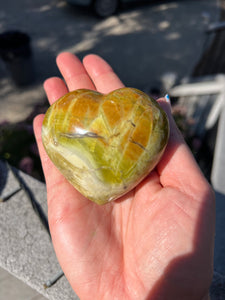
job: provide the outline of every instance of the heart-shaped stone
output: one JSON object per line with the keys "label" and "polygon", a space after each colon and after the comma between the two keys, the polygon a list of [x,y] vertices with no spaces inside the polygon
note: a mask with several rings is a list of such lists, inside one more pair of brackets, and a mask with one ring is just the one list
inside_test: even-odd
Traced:
{"label": "heart-shaped stone", "polygon": [[167,144],[169,132],[167,116],[157,102],[144,93],[134,88],[122,88],[105,95],[89,90],[81,89],[68,93],[53,104],[46,113],[42,129],[42,138],[44,146],[51,160],[73,186],[89,199],[99,204],[104,204],[119,197],[134,188],[156,165],[159,161]]}

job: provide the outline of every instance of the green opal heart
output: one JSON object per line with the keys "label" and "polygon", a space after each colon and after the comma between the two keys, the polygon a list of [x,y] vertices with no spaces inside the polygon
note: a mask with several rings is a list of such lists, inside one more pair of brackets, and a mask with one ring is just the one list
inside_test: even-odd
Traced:
{"label": "green opal heart", "polygon": [[98,204],[104,204],[125,194],[137,185],[156,165],[159,161],[167,144],[169,133],[169,128],[167,116],[157,102],[144,93],[134,88],[122,88],[105,95],[89,90],[82,89],[70,92],[51,105],[45,116],[42,128],[42,140],[47,153],[51,160],[72,185],[86,197]]}

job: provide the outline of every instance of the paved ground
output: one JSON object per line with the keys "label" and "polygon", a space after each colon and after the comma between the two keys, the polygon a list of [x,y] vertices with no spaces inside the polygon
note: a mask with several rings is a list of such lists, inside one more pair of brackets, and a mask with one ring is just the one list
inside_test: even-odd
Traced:
{"label": "paved ground", "polygon": [[156,1],[153,5],[133,5],[122,9],[118,15],[104,20],[99,20],[89,11],[68,6],[64,0],[38,0],[34,1],[24,0],[19,1],[9,0],[2,5],[0,16],[0,32],[13,29],[18,29],[31,35],[36,80],[31,87],[17,89],[13,84],[3,62],[0,62],[0,120],[18,121],[25,118],[32,110],[35,104],[42,102],[45,98],[42,88],[42,83],[45,78],[58,74],[55,64],[55,57],[59,52],[67,50],[77,54],[81,58],[89,52],[100,54],[111,63],[126,85],[146,90],[161,85],[171,72],[173,76],[169,76],[169,81],[174,76],[179,79],[190,74],[202,51],[205,40],[204,32],[206,25],[204,15],[211,16],[211,20],[217,20],[218,14],[218,8],[215,0]]}
{"label": "paved ground", "polygon": [[[24,88],[19,88],[14,85],[9,74],[5,68],[4,64],[0,61],[0,122],[7,121],[15,122],[24,119],[34,109],[35,104],[45,102],[45,97],[42,87],[43,80],[50,76],[59,75],[55,65],[55,58],[58,52],[67,50],[77,54],[81,58],[90,51],[101,55],[111,63],[126,85],[148,90],[156,86],[162,87],[165,78],[172,80],[174,76],[179,79],[190,74],[202,51],[205,39],[204,29],[206,25],[202,14],[211,15],[211,20],[216,20],[218,16],[218,8],[215,0],[171,1],[163,1],[158,4],[133,6],[123,10],[117,15],[101,21],[87,11],[69,7],[63,0],[38,0],[34,1],[24,0],[17,1],[9,0],[2,4],[0,15],[0,33],[13,28],[27,33],[32,37],[33,58],[36,75],[36,79],[31,86]],[[0,268],[0,300],[6,300],[22,299],[27,300],[40,300],[44,298]]]}
{"label": "paved ground", "polygon": [[45,300],[46,298],[39,294],[34,290],[29,287],[24,283],[8,273],[8,272],[1,268],[0,269],[0,299],[3,300]]}

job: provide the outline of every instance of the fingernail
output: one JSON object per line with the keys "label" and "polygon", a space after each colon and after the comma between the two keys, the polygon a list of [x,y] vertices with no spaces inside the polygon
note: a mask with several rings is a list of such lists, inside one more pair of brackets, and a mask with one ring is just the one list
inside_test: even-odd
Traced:
{"label": "fingernail", "polygon": [[169,94],[166,94],[164,98],[166,99],[166,102],[170,103],[170,98]]}

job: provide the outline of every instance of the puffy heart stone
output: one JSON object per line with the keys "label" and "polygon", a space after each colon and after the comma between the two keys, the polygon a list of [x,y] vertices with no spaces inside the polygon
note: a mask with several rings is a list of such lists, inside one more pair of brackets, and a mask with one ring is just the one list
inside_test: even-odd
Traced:
{"label": "puffy heart stone", "polygon": [[99,204],[104,204],[121,196],[133,188],[154,168],[159,161],[167,144],[169,132],[167,116],[157,102],[141,91],[133,88],[122,88],[105,95],[89,90],[81,89],[68,93],[53,104],[48,110],[45,116],[42,129],[42,137],[44,146],[51,160],[73,186],[89,199]]}

